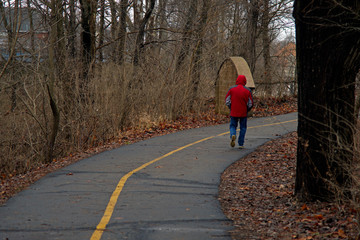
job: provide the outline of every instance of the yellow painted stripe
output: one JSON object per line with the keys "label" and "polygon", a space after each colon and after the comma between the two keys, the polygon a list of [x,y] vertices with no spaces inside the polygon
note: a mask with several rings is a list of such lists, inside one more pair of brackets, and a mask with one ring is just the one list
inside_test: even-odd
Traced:
{"label": "yellow painted stripe", "polygon": [[[105,231],[106,227],[110,220],[121,192],[127,180],[135,173],[160,160],[165,158],[171,155],[184,149],[194,145],[208,140],[216,137],[225,135],[230,133],[229,131],[217,135],[208,137],[197,141],[176,149],[164,155],[146,163],[135,169],[129,172],[121,178],[116,187],[110,198],[109,202],[106,208],[103,216],[96,228],[90,239],[93,240],[100,240],[104,231]],[[297,121],[297,119],[293,120],[287,121],[282,122],[248,127],[248,129],[252,128],[256,128],[270,126],[283,124]]]}
{"label": "yellow painted stripe", "polygon": [[[295,120],[291,120],[282,122],[267,124],[254,126],[247,127],[247,129],[250,129],[263,127],[272,126],[279,125],[287,123],[296,122],[297,120],[298,119],[293,119]],[[230,133],[228,132],[230,131],[226,132],[225,132],[218,135],[216,136],[222,136]],[[239,132],[239,129],[238,130]]]}

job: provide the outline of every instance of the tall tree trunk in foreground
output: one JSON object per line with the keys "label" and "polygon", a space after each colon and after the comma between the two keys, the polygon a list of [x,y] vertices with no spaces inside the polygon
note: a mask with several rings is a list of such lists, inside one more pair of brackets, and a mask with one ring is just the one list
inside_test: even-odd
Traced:
{"label": "tall tree trunk in foreground", "polygon": [[353,159],[354,141],[354,105],[355,101],[354,88],[355,78],[360,66],[360,32],[353,27],[359,26],[359,2],[351,0],[343,1],[331,1],[295,0],[294,16],[296,20],[297,59],[297,64],[299,91],[299,103],[298,148],[296,182],[295,191],[299,198],[305,200],[330,200],[340,195],[347,194],[352,183],[351,174],[351,164]]}

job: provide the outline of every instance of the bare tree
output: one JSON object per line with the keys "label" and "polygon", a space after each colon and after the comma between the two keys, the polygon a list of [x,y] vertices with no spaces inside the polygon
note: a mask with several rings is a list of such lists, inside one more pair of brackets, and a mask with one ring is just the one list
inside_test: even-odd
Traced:
{"label": "bare tree", "polygon": [[193,34],[193,30],[192,28],[194,24],[196,18],[197,10],[198,0],[192,0],[190,3],[188,10],[186,21],[183,31],[181,47],[180,52],[177,59],[176,66],[177,71],[180,69],[183,63],[185,58],[190,51],[190,47],[191,37]]}
{"label": "bare tree", "polygon": [[201,64],[202,58],[205,32],[206,30],[206,25],[208,17],[208,13],[211,5],[211,0],[203,0],[202,3],[202,7],[200,19],[198,26],[197,30],[196,31],[198,35],[198,39],[195,47],[193,61],[193,65],[191,70],[192,80],[192,88],[193,88],[192,92],[192,97],[190,101],[190,109],[194,108],[193,107],[194,101],[196,100],[197,96],[198,88],[200,80],[202,63]]}
{"label": "bare tree", "polygon": [[80,0],[81,10],[81,22],[82,28],[81,39],[82,47],[83,71],[83,75],[84,79],[87,79],[91,64],[95,60],[96,46],[95,42],[96,34],[96,24],[97,4],[97,0]]}
{"label": "bare tree", "polygon": [[7,48],[8,56],[7,60],[2,69],[0,75],[0,79],[4,75],[6,70],[9,70],[10,74],[11,90],[12,91],[11,96],[11,111],[14,111],[17,105],[17,96],[16,98],[17,82],[13,78],[13,73],[14,69],[12,65],[13,59],[15,55],[17,48],[16,46],[19,35],[19,31],[21,23],[21,15],[19,10],[20,6],[19,5],[19,1],[14,1],[14,11],[9,10],[9,16],[13,11],[13,19],[5,17],[7,14],[4,7],[3,0],[0,3],[0,10],[2,17],[1,21],[6,29],[7,35]]}
{"label": "bare tree", "polygon": [[[165,30],[166,26],[167,28],[166,20],[167,22],[166,15],[166,11],[168,0],[159,0],[159,4],[157,18],[157,25],[160,29],[158,33],[158,46],[161,45],[165,44],[165,43],[167,39],[167,34]],[[157,51],[158,56],[161,52],[161,47],[158,47],[157,50]]]}
{"label": "bare tree", "polygon": [[128,4],[129,6],[128,0],[121,0],[120,3],[120,15],[119,34],[119,42],[118,46],[119,50],[119,55],[118,60],[119,58],[119,63],[121,64],[124,62],[125,54],[126,33],[126,29],[127,25],[126,24],[127,12]]}
{"label": "bare tree", "polygon": [[[104,44],[104,40],[105,22],[105,8],[106,8],[105,4],[105,0],[100,0],[99,4],[100,6],[100,10],[99,27],[98,46],[102,46]],[[103,50],[101,47],[98,51],[99,51],[99,61],[102,62],[103,62],[104,59]]]}
{"label": "bare tree", "polygon": [[138,65],[141,51],[144,46],[144,42],[145,28],[151,16],[153,9],[154,9],[156,0],[150,0],[150,3],[143,18],[140,23],[135,45],[135,48],[133,60],[133,65]]}
{"label": "bare tree", "polygon": [[266,92],[270,97],[271,93],[272,71],[270,53],[270,46],[271,42],[270,37],[270,31],[269,27],[270,21],[270,10],[269,3],[270,5],[270,0],[263,0],[263,4],[264,8],[263,7],[262,24],[262,33],[263,49],[264,69],[264,76],[266,84],[265,92]]}
{"label": "bare tree", "polygon": [[260,0],[249,0],[248,5],[247,21],[247,25],[246,32],[247,32],[246,39],[245,48],[244,50],[245,58],[248,62],[251,72],[254,73],[255,69],[255,65],[257,57],[256,54],[256,39],[258,28],[258,22],[260,11]]}
{"label": "bare tree", "polygon": [[48,140],[48,145],[46,149],[45,158],[46,162],[51,162],[53,158],[54,147],[56,139],[59,129],[60,119],[60,115],[58,107],[55,98],[55,93],[54,87],[57,80],[60,65],[58,67],[56,63],[58,59],[60,63],[63,60],[56,54],[65,49],[58,49],[63,46],[59,44],[58,45],[59,37],[62,33],[58,22],[60,18],[62,11],[62,4],[60,0],[52,0],[50,3],[51,14],[50,21],[50,35],[49,58],[49,66],[47,90],[48,96],[53,118],[51,130],[49,136],[47,136]]}

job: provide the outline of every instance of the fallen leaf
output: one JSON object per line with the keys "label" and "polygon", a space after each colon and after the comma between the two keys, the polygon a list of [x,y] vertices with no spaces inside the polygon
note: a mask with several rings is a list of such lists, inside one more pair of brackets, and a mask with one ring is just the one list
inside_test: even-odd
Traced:
{"label": "fallen leaf", "polygon": [[314,218],[320,220],[324,219],[324,216],[321,214],[317,214],[319,215],[314,215]]}
{"label": "fallen leaf", "polygon": [[339,236],[339,237],[344,238],[348,238],[344,231],[341,229],[339,229],[337,233]]}
{"label": "fallen leaf", "polygon": [[308,206],[305,204],[301,207],[301,209],[302,211],[309,210]]}

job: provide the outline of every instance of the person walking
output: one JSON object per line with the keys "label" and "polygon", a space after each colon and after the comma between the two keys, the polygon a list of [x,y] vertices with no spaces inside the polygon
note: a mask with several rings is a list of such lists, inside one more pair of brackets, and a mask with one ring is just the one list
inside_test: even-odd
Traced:
{"label": "person walking", "polygon": [[244,144],[247,127],[247,118],[248,112],[252,109],[253,105],[253,99],[251,91],[249,88],[245,87],[246,83],[246,77],[243,75],[239,75],[236,81],[236,85],[231,87],[228,92],[225,98],[225,103],[230,109],[230,137],[231,141],[230,143],[231,147],[235,147],[236,131],[239,121],[240,125],[240,131],[238,140],[239,148],[244,148]]}

